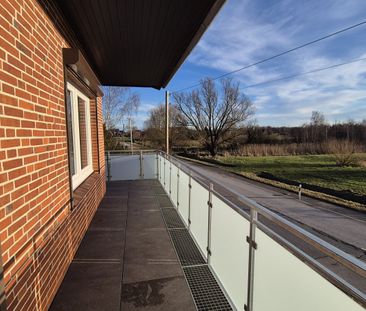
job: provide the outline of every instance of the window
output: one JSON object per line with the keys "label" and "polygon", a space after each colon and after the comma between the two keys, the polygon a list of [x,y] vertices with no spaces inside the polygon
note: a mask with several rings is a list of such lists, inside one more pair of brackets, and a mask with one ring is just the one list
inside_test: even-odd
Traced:
{"label": "window", "polygon": [[69,143],[70,167],[72,178],[73,190],[77,187],[93,172],[92,163],[91,135],[90,122],[90,106],[89,99],[77,89],[69,83],[67,85],[66,99],[67,107],[67,116],[68,122],[67,127]]}

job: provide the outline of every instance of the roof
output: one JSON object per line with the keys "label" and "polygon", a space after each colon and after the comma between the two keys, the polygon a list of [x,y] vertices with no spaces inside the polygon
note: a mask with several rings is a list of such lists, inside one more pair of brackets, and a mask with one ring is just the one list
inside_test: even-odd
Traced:
{"label": "roof", "polygon": [[110,0],[104,1],[76,0],[39,0],[50,14],[57,7],[56,27],[61,25],[57,21],[62,14],[64,23],[61,28],[71,29],[78,45],[93,69],[101,84],[115,86],[142,86],[158,88],[165,87],[196,44],[226,0]]}

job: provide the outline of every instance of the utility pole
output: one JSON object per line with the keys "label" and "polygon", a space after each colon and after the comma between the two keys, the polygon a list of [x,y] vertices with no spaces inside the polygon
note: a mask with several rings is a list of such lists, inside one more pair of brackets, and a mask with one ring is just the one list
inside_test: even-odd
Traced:
{"label": "utility pole", "polygon": [[129,119],[130,135],[130,144],[131,154],[133,154],[133,140],[132,129],[131,116]]}
{"label": "utility pole", "polygon": [[169,154],[169,91],[166,91],[165,96],[165,111],[166,115],[165,116],[165,139],[166,153]]}

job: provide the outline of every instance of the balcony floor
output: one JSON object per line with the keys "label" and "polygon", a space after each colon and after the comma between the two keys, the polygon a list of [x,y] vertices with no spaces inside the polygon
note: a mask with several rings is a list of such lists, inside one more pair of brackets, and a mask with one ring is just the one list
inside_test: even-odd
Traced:
{"label": "balcony floor", "polygon": [[85,310],[111,311],[116,310],[196,310],[192,297],[160,211],[158,196],[165,195],[158,181],[148,180],[134,181],[111,182],[107,184],[107,193],[97,211],[87,232],[52,304],[50,310],[58,311]]}

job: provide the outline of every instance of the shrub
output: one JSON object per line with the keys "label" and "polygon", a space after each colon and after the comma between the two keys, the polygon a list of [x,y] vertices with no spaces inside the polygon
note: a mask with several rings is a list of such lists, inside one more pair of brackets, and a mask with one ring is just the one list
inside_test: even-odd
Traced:
{"label": "shrub", "polygon": [[356,143],[348,140],[332,140],[328,145],[328,153],[334,154],[334,157],[337,165],[342,167],[347,166],[355,165],[357,160],[355,156],[355,153],[358,148],[357,147]]}

